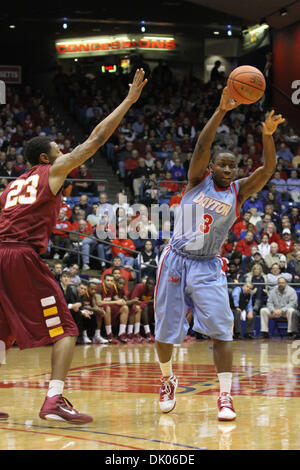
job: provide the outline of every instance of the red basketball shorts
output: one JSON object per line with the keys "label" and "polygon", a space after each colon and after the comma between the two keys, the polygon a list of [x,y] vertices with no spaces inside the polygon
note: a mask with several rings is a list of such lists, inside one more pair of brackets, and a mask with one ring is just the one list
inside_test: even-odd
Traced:
{"label": "red basketball shorts", "polygon": [[77,336],[79,331],[68,308],[62,292],[57,282],[48,267],[30,245],[24,243],[6,242],[0,242],[0,340],[5,342],[8,349],[16,339],[19,349],[38,347],[53,343],[66,336]]}

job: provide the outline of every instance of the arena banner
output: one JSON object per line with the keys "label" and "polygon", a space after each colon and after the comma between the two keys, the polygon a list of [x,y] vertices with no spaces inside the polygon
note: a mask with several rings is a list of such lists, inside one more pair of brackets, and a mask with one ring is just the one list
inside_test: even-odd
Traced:
{"label": "arena banner", "polygon": [[21,66],[17,65],[0,65],[0,80],[4,82],[6,84],[21,84],[22,69]]}
{"label": "arena banner", "polygon": [[58,59],[71,58],[76,58],[92,56],[119,54],[123,54],[134,50],[158,52],[162,54],[170,54],[178,51],[178,44],[175,38],[170,36],[122,35],[118,35],[114,36],[103,36],[68,39],[62,39],[56,40],[55,44],[57,57]]}

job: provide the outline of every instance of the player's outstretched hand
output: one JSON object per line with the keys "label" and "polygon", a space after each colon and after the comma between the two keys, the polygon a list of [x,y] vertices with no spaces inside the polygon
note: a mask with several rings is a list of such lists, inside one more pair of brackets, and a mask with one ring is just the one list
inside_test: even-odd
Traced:
{"label": "player's outstretched hand", "polygon": [[148,81],[148,79],[144,79],[145,71],[142,69],[137,69],[132,83],[129,84],[130,89],[128,93],[127,98],[128,99],[133,103],[135,103],[139,98],[143,88],[146,84]]}
{"label": "player's outstretched hand", "polygon": [[226,112],[238,107],[240,103],[239,103],[230,96],[227,86],[223,89],[223,90],[220,102],[219,107],[221,110]]}
{"label": "player's outstretched hand", "polygon": [[262,133],[265,135],[272,135],[276,130],[278,126],[279,125],[285,121],[281,114],[277,115],[273,114],[276,112],[273,109],[269,114],[265,121],[265,122],[262,123]]}

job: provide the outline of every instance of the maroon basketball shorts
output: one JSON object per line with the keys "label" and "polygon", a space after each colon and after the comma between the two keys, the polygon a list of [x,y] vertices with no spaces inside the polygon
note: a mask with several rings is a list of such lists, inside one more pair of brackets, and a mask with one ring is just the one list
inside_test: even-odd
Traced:
{"label": "maroon basketball shorts", "polygon": [[68,308],[62,292],[57,282],[48,267],[30,245],[24,243],[10,242],[0,242],[0,341],[4,341],[8,349],[15,340],[20,349],[38,347],[53,343],[66,336],[77,336],[79,331]]}

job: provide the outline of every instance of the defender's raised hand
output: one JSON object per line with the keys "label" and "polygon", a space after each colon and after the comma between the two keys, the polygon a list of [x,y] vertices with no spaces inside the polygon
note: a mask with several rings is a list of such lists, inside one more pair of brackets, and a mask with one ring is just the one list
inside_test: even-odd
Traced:
{"label": "defender's raised hand", "polygon": [[132,83],[129,84],[130,89],[128,93],[127,97],[132,103],[136,102],[139,98],[143,88],[146,84],[148,81],[148,79],[144,79],[145,71],[142,69],[137,69]]}
{"label": "defender's raised hand", "polygon": [[239,103],[230,96],[227,86],[223,90],[219,106],[220,110],[226,112],[238,107],[240,103]]}
{"label": "defender's raised hand", "polygon": [[281,114],[277,115],[273,114],[276,112],[272,110],[266,119],[262,124],[262,133],[265,135],[271,135],[276,131],[277,127],[285,121]]}

